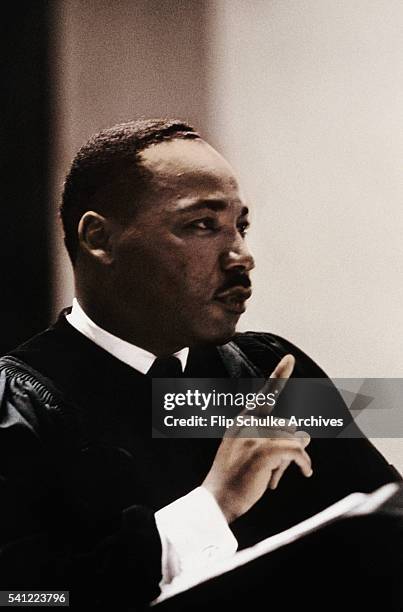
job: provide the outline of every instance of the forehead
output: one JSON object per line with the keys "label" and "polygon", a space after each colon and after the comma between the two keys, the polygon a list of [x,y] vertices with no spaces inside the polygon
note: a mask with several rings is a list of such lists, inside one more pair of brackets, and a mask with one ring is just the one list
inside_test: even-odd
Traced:
{"label": "forehead", "polygon": [[153,145],[144,150],[141,155],[142,165],[152,173],[154,186],[158,191],[163,190],[171,192],[179,197],[183,197],[195,191],[201,196],[213,196],[235,199],[240,199],[238,184],[231,166],[220,154],[207,143],[200,139],[194,140],[177,139],[170,141],[164,142]]}

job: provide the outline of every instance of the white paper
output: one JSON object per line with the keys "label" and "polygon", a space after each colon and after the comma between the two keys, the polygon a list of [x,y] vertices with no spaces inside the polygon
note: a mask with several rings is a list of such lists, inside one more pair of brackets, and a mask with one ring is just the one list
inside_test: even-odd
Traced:
{"label": "white paper", "polygon": [[175,578],[172,583],[165,586],[164,590],[152,605],[154,605],[194,586],[238,567],[294,541],[300,537],[343,517],[364,515],[374,511],[398,490],[398,484],[390,483],[378,489],[371,494],[357,493],[351,494],[310,518],[282,532],[264,540],[251,547],[235,553],[230,559],[214,563],[210,563],[208,567],[196,567],[191,571],[184,572]]}

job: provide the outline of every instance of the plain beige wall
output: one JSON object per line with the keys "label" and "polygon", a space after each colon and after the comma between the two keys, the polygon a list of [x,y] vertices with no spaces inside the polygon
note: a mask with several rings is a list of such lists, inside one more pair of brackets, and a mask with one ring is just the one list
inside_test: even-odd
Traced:
{"label": "plain beige wall", "polygon": [[94,132],[119,122],[142,116],[176,116],[193,122],[203,130],[208,131],[205,118],[206,101],[204,29],[205,3],[185,0],[57,0],[53,5],[53,50],[54,116],[53,195],[55,203],[55,214],[51,222],[54,238],[54,313],[70,303],[73,291],[71,268],[64,250],[56,212],[60,199],[62,183],[75,152]]}
{"label": "plain beige wall", "polygon": [[[97,129],[134,116],[172,114],[191,119],[231,161],[254,208],[255,227],[249,238],[258,263],[254,276],[255,295],[240,328],[272,331],[288,338],[305,350],[333,377],[400,377],[403,369],[403,3],[399,0],[181,0],[143,0],[111,2],[104,0],[62,0],[55,4],[55,158],[55,201],[71,156],[88,135]],[[55,309],[71,300],[71,273],[58,236],[55,241]],[[376,441],[386,455],[403,471],[403,445],[402,440]]]}
{"label": "plain beige wall", "polygon": [[[209,117],[218,145],[237,170],[247,195],[255,206],[255,227],[249,239],[258,264],[254,277],[254,299],[241,324],[242,329],[271,330],[290,339],[307,351],[332,377],[402,377],[403,366],[403,3],[399,0],[211,0],[209,72],[211,81]],[[399,439],[375,441],[381,449],[403,472],[403,441]]]}
{"label": "plain beige wall", "polygon": [[258,0],[216,0],[211,3],[210,74],[213,80],[210,95],[210,116],[220,148],[236,167],[245,191],[255,207],[256,226],[250,238],[259,265],[255,274],[255,301],[242,322],[243,327],[269,329],[293,339],[319,361],[333,377],[400,377],[403,369],[403,2],[391,0]]}

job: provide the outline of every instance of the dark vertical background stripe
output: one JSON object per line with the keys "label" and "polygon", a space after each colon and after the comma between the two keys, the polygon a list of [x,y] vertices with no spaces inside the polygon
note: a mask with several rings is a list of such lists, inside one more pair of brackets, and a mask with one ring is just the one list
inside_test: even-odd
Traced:
{"label": "dark vertical background stripe", "polygon": [[41,329],[48,323],[50,306],[48,221],[49,217],[48,159],[50,134],[48,48],[49,13],[47,2],[38,1],[7,3],[7,12],[3,12],[1,28],[2,49],[1,60],[2,105],[0,122],[1,138],[1,179],[0,183],[1,205],[1,232],[0,236],[1,274],[0,354],[4,352]]}

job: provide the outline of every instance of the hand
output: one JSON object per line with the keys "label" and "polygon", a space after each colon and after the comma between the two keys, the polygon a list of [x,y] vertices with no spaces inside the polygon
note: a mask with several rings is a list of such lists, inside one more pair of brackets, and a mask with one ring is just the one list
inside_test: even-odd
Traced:
{"label": "hand", "polygon": [[[216,454],[212,467],[202,485],[212,493],[229,523],[245,513],[260,499],[268,487],[274,490],[291,461],[296,463],[304,476],[308,477],[312,475],[311,459],[305,450],[310,441],[309,434],[295,431],[295,428],[288,427],[273,431],[277,428],[269,428],[274,437],[254,438],[241,437],[244,428],[238,427],[231,430],[230,435],[225,435]],[[295,360],[292,355],[287,355],[279,363],[268,379],[263,389],[264,393],[276,391],[278,395],[284,387],[294,368]]]}

